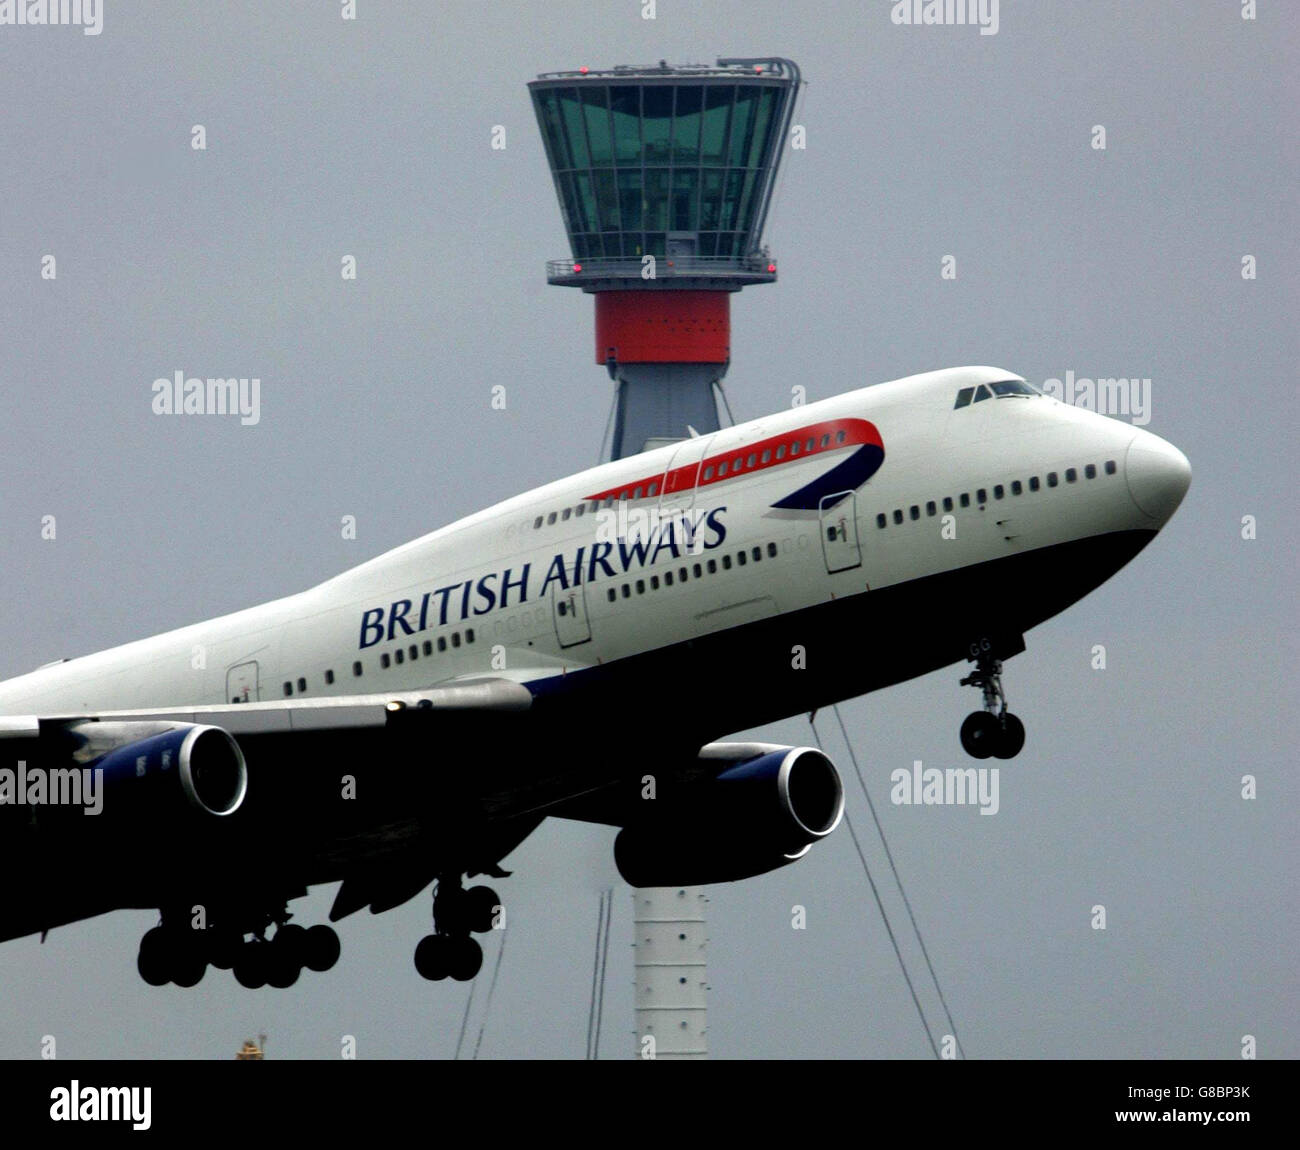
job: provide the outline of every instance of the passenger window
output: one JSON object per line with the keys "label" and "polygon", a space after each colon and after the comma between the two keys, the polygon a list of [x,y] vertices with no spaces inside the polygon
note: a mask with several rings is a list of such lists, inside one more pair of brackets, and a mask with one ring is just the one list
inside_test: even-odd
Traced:
{"label": "passenger window", "polygon": [[1013,496],[1020,496],[1023,492],[1023,487],[1021,481],[1016,480],[1011,482],[1011,492]]}
{"label": "passenger window", "polygon": [[301,693],[307,691],[307,683],[305,677],[300,677],[298,680],[298,691]]}
{"label": "passenger window", "polygon": [[586,510],[586,504],[579,504],[574,510],[575,517],[579,517],[583,516]]}
{"label": "passenger window", "polygon": [[718,467],[718,473],[719,477],[726,476],[729,464],[724,460]]}
{"label": "passenger window", "polygon": [[846,437],[846,432],[843,430],[839,430],[836,434],[836,444],[844,444]]}
{"label": "passenger window", "polygon": [[454,648],[459,648],[461,645],[461,635],[458,631],[451,634],[451,643]]}
{"label": "passenger window", "polygon": [[354,677],[361,677],[363,671],[363,667],[361,661],[354,661],[352,666]]}
{"label": "passenger window", "polygon": [[717,572],[717,562],[713,559],[709,559],[707,562],[707,570],[709,574],[713,574]]}
{"label": "passenger window", "polygon": [[887,516],[883,513],[877,513],[876,519],[878,528],[884,529],[887,524]]}
{"label": "passenger window", "polygon": [[1036,476],[1031,476],[1028,482],[1030,492],[1036,492],[1040,490],[1040,479]]}
{"label": "passenger window", "polygon": [[775,542],[770,542],[767,544],[768,556],[773,558],[777,556],[778,550],[777,546]]}
{"label": "passenger window", "polygon": [[756,458],[756,453],[750,453],[746,460],[746,467],[751,468],[755,466]]}
{"label": "passenger window", "polygon": [[945,512],[951,512],[954,506],[952,497],[944,497],[942,505]]}
{"label": "passenger window", "polygon": [[423,653],[426,657],[431,656],[433,652],[432,643],[429,639],[423,641],[422,647]]}
{"label": "passenger window", "polygon": [[650,485],[647,492],[648,496],[653,497],[658,494],[659,486],[657,481]]}
{"label": "passenger window", "polygon": [[626,599],[630,598],[631,592],[630,584],[624,583],[621,589],[623,598]]}
{"label": "passenger window", "polygon": [[706,482],[713,478],[714,470],[713,466],[711,465],[706,467],[704,471],[703,477]]}
{"label": "passenger window", "polygon": [[983,504],[987,502],[987,490],[982,488],[977,490],[976,497],[978,503]]}
{"label": "passenger window", "polygon": [[821,439],[820,446],[824,449],[829,445],[830,441],[830,433],[824,433]]}
{"label": "passenger window", "polygon": [[801,445],[800,441],[795,441],[791,444],[790,451],[792,456],[798,455],[801,449]]}
{"label": "passenger window", "polygon": [[1005,493],[1005,489],[1003,485],[999,484],[994,486],[994,495],[995,499],[1000,500],[1004,498]]}
{"label": "passenger window", "polygon": [[701,563],[695,563],[693,566],[693,574],[696,579],[701,578],[703,571]]}
{"label": "passenger window", "polygon": [[381,655],[380,661],[382,669],[388,669],[391,665],[391,659],[388,653],[385,653]]}
{"label": "passenger window", "polygon": [[467,628],[465,635],[466,643],[473,643],[475,638],[474,628]]}
{"label": "passenger window", "polygon": [[784,444],[777,446],[775,458],[779,461],[784,458],[786,451],[786,447]]}
{"label": "passenger window", "polygon": [[534,529],[540,529],[543,523],[543,517],[539,515],[536,518],[534,522]]}
{"label": "passenger window", "polygon": [[804,448],[806,452],[810,452],[814,449],[815,439],[811,437],[806,440]]}
{"label": "passenger window", "polygon": [[411,660],[417,660],[419,654],[417,645],[413,644],[409,646],[409,656]]}
{"label": "passenger window", "polygon": [[437,640],[437,646],[439,653],[447,651],[447,641],[445,636],[440,636]]}
{"label": "passenger window", "polygon": [[962,493],[959,498],[960,508],[969,508],[970,504],[970,497],[969,493]]}
{"label": "passenger window", "polygon": [[1114,475],[1117,471],[1115,460],[1108,460],[1105,464],[1105,473],[1108,475]]}
{"label": "passenger window", "polygon": [[957,394],[956,401],[954,405],[954,409],[962,408],[970,403],[974,391],[974,387],[967,387],[959,390]]}
{"label": "passenger window", "polygon": [[762,557],[762,550],[761,546],[754,546],[751,553],[752,559],[756,562],[761,561]]}
{"label": "passenger window", "polygon": [[1091,463],[1087,465],[1086,464],[1084,474],[1087,479],[1091,479],[1095,478],[1097,473],[1095,464]]}
{"label": "passenger window", "polygon": [[765,449],[762,453],[760,463],[766,464],[770,462],[772,454],[771,449]]}
{"label": "passenger window", "polygon": [[283,685],[283,692],[286,697],[291,696],[293,692],[293,687],[291,681],[286,681]]}
{"label": "passenger window", "polygon": [[735,457],[732,462],[732,468],[733,472],[741,470],[743,465],[743,457]]}
{"label": "passenger window", "polygon": [[402,648],[397,648],[394,653],[394,660],[399,665],[404,663],[404,652]]}
{"label": "passenger window", "polygon": [[645,593],[645,583],[644,579],[639,579],[635,581],[635,588],[638,595]]}
{"label": "passenger window", "polygon": [[567,507],[563,509],[561,516],[561,521],[568,521],[571,516],[571,508]]}
{"label": "passenger window", "polygon": [[928,501],[926,505],[926,512],[927,516],[934,516],[937,512],[937,504],[933,501]]}
{"label": "passenger window", "polygon": [[893,512],[893,517],[895,525],[901,525],[904,521],[904,515],[901,509],[895,509]]}
{"label": "passenger window", "polygon": [[1071,483],[1076,482],[1078,477],[1077,470],[1074,468],[1068,468],[1065,473],[1066,480]]}
{"label": "passenger window", "polygon": [[724,555],[722,558],[722,565],[724,570],[730,570],[732,566],[732,560],[730,555]]}
{"label": "passenger window", "polygon": [[548,514],[547,519],[547,525],[553,525],[556,521],[557,517],[556,512],[553,511]]}
{"label": "passenger window", "polygon": [[660,583],[658,575],[652,575],[650,581],[650,586],[652,590],[658,590]]}
{"label": "passenger window", "polygon": [[1059,484],[1058,476],[1056,472],[1049,472],[1047,476],[1047,482],[1049,487],[1054,488]]}
{"label": "passenger window", "polygon": [[639,484],[634,490],[632,494],[632,499],[640,499],[642,496],[642,488]]}
{"label": "passenger window", "polygon": [[747,559],[746,553],[743,551],[739,551],[736,556],[737,563],[741,566],[746,565]]}
{"label": "passenger window", "polygon": [[918,505],[912,505],[909,512],[911,518],[914,522],[920,518],[920,510]]}
{"label": "passenger window", "polygon": [[670,587],[674,585],[674,574],[671,570],[664,572],[663,581],[665,586]]}
{"label": "passenger window", "polygon": [[615,587],[610,587],[607,591],[607,597],[609,602],[616,602],[617,594]]}
{"label": "passenger window", "polygon": [[327,669],[325,672],[325,681],[327,685],[331,685],[334,683],[335,679],[334,673],[332,669]]}

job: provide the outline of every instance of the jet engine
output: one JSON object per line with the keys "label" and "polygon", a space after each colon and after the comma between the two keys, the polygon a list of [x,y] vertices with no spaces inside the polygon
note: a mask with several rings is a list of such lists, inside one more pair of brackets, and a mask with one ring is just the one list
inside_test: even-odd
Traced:
{"label": "jet engine", "polygon": [[[827,756],[815,748],[772,748],[705,779],[680,787],[668,809],[623,827],[614,843],[615,862],[625,882],[638,887],[709,884],[743,879],[787,865],[803,856],[816,841],[833,832],[842,817],[844,802],[840,776]],[[701,753],[702,763],[724,755],[727,744],[716,744]]]}

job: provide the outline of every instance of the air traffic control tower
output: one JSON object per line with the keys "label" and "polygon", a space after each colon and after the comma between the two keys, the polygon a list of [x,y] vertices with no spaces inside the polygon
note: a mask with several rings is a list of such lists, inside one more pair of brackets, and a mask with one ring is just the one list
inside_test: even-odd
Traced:
{"label": "air traffic control tower", "polygon": [[762,233],[800,82],[798,66],[786,59],[719,59],[716,66],[632,66],[543,74],[529,84],[573,257],[547,263],[548,283],[580,289],[595,296],[595,358],[617,383],[611,458],[620,458],[689,434],[688,425],[702,435],[719,427],[716,389],[730,362],[730,300],[742,287],[776,281],[776,264],[762,245]]}

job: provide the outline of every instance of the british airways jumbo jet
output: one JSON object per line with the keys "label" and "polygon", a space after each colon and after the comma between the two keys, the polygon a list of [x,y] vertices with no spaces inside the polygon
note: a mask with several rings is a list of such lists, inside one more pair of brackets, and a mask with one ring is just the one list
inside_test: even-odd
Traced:
{"label": "british airways jumbo jet", "polygon": [[1005,370],[970,366],[888,382],[608,463],[521,495],[422,537],[296,596],[34,671],[0,685],[0,732],[7,746],[0,782],[0,857],[30,881],[6,885],[0,939],[15,938],[118,908],[159,908],[160,924],[143,936],[137,966],[148,983],[194,986],[209,965],[232,969],[243,986],[285,986],[338,960],[338,936],[330,926],[293,924],[287,904],[313,884],[342,881],[329,918],[396,907],[434,883],[434,930],[418,943],[414,964],[424,978],[473,978],[483,958],[473,933],[490,929],[500,904],[493,889],[463,879],[506,876],[499,863],[550,814],[618,826],[615,861],[633,886],[715,883],[757,875],[798,859],[839,823],[844,799],[835,766],[817,749],[713,740],[966,661],[983,704],[962,723],[961,744],[974,757],[1013,757],[1026,737],[1002,690],[1002,661],[1024,649],[1023,634],[1081,598],[1136,556],[1176,510],[1191,480],[1185,455],[1146,430],[1057,402]]}

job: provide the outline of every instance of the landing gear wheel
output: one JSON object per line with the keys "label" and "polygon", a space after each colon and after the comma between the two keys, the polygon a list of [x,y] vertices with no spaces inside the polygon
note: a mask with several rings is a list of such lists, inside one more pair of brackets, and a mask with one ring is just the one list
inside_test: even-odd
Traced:
{"label": "landing gear wheel", "polygon": [[190,988],[198,984],[206,972],[208,963],[199,948],[197,939],[176,940],[171,956],[172,968],[172,979],[179,987]]}
{"label": "landing gear wheel", "polygon": [[1013,713],[1002,714],[993,751],[994,756],[1004,760],[1014,758],[1024,746],[1025,738],[1025,730],[1022,722]]}
{"label": "landing gear wheel", "polygon": [[469,930],[475,933],[485,933],[493,929],[497,908],[501,905],[499,897],[494,890],[486,886],[480,885],[471,888],[465,892],[463,917]]}
{"label": "landing gear wheel", "polygon": [[267,984],[278,989],[285,989],[295,984],[301,974],[302,968],[300,945],[302,938],[306,932],[301,926],[287,925],[278,928],[276,934],[269,945]]}
{"label": "landing gear wheel", "polygon": [[448,945],[451,940],[445,936],[427,935],[417,944],[414,956],[414,962],[418,973],[427,980],[438,981],[446,978],[449,974],[448,955]]}
{"label": "landing gear wheel", "polygon": [[341,950],[340,941],[336,932],[330,927],[322,923],[306,930],[301,951],[305,967],[313,971],[323,972],[332,968],[338,961]]}
{"label": "landing gear wheel", "polygon": [[482,949],[478,942],[468,937],[449,939],[447,960],[449,975],[457,981],[468,981],[476,976],[481,968],[483,959]]}
{"label": "landing gear wheel", "polygon": [[161,926],[157,926],[146,932],[141,941],[137,962],[137,969],[143,980],[151,986],[161,986],[170,981],[170,968],[168,939],[166,933]]}
{"label": "landing gear wheel", "polygon": [[963,749],[974,758],[984,759],[995,753],[995,749],[1000,740],[1002,733],[997,717],[989,712],[979,711],[968,715],[962,724],[960,734]]}
{"label": "landing gear wheel", "polygon": [[257,989],[266,985],[268,971],[267,952],[269,944],[258,939],[244,944],[232,968],[236,980],[243,986],[249,989]]}
{"label": "landing gear wheel", "polygon": [[226,970],[232,967],[241,950],[243,942],[242,935],[229,931],[217,931],[210,939],[207,952],[208,963],[218,969]]}

